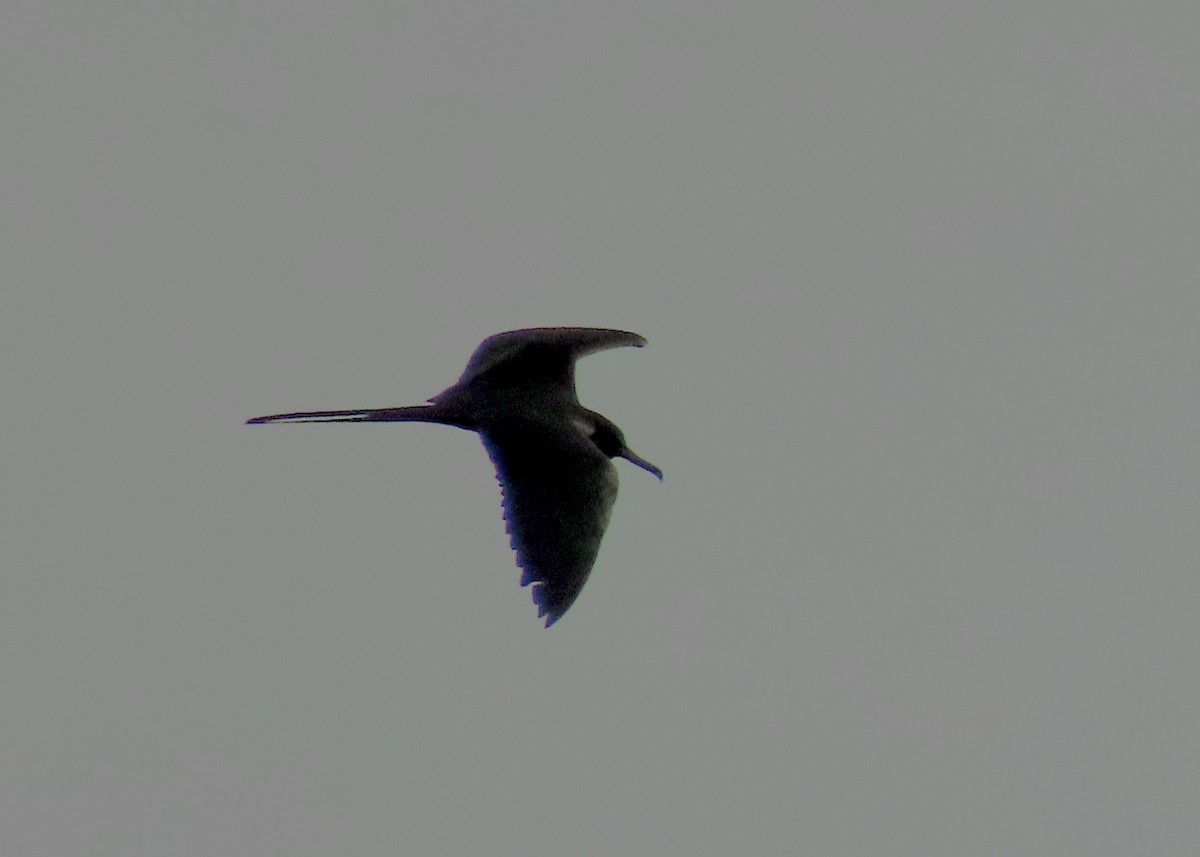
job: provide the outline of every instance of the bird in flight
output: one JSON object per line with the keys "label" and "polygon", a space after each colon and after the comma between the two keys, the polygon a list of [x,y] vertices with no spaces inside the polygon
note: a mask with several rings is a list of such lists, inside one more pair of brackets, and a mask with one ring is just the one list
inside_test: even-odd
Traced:
{"label": "bird in flight", "polygon": [[611,458],[621,457],[662,479],[662,471],[630,450],[620,429],[605,417],[580,405],[575,391],[574,364],[577,358],[597,351],[626,346],[644,346],[647,340],[635,333],[597,328],[557,327],[515,330],[491,336],[478,346],[457,383],[418,406],[290,413],[252,418],[248,424],[322,422],[427,422],[448,425],[478,433],[495,467],[502,491],[504,517],[524,586],[532,584],[532,598],[547,628],[557,622],[577,598],[594,564],[617,492],[618,480]]}

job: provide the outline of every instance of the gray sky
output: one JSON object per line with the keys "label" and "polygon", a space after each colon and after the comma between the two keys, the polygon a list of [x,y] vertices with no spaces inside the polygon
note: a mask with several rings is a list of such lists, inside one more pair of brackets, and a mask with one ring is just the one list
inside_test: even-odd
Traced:
{"label": "gray sky", "polygon": [[[9,3],[0,14],[0,240],[3,484],[0,494],[0,837],[7,855],[201,855],[1179,855],[1200,849],[1200,450],[1200,158],[1200,7],[1193,3],[821,3]],[[474,436],[430,425],[245,428],[246,417],[285,410],[417,403],[453,382],[478,341],[499,330],[545,324],[612,326],[645,334],[650,347],[595,355],[580,365],[581,399],[623,427],[632,447],[667,471],[664,484],[629,466],[597,569],[573,610],[544,632],[507,547],[491,464]]]}

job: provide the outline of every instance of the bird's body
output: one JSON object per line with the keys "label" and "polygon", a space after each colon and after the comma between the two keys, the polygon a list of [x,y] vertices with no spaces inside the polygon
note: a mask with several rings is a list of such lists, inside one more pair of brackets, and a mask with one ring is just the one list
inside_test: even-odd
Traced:
{"label": "bird's body", "polygon": [[495,466],[502,490],[505,520],[522,574],[521,585],[533,584],[533,599],[549,627],[571,606],[590,574],[617,492],[617,473],[609,459],[620,456],[662,479],[662,471],[630,451],[620,430],[611,421],[579,404],[574,387],[574,361],[594,351],[624,346],[644,346],[645,340],[635,333],[593,328],[533,328],[502,333],[488,338],[476,349],[458,382],[421,405],[390,408],[290,413],[254,418],[249,423],[294,422],[434,422],[477,432]]}

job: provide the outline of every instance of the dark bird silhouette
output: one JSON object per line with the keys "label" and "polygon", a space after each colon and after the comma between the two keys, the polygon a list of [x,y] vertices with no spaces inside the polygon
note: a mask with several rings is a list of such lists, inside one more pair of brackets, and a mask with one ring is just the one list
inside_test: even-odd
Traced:
{"label": "dark bird silhouette", "polygon": [[421,405],[388,408],[290,413],[253,418],[248,424],[287,422],[432,422],[477,432],[495,466],[502,491],[506,527],[522,573],[521,586],[533,584],[532,598],[548,627],[555,623],[577,598],[593,566],[617,494],[618,476],[610,458],[621,457],[662,479],[662,470],[629,450],[621,430],[607,418],[580,405],[574,385],[574,360],[597,351],[625,346],[644,346],[645,339],[636,333],[596,328],[534,328],[505,332],[489,337],[476,349],[458,382]]}

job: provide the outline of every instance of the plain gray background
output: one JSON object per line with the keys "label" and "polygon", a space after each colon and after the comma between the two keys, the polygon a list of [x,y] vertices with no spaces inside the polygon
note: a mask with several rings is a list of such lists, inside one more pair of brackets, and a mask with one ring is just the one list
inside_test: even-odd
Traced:
{"label": "plain gray background", "polygon": [[[1199,630],[1200,8],[1194,3],[741,3],[53,2],[7,3],[0,15],[0,354],[3,370],[0,609],[0,849],[11,855],[1180,855],[1200,850]],[[244,418],[283,410],[418,403],[454,381],[477,342],[498,330],[545,324],[610,326],[642,332],[651,346],[593,356],[580,365],[581,399],[623,426],[632,447],[667,471],[664,484],[621,462],[622,491],[595,574],[574,609],[544,632],[506,544],[491,465],[473,435],[425,425],[246,428]]]}

